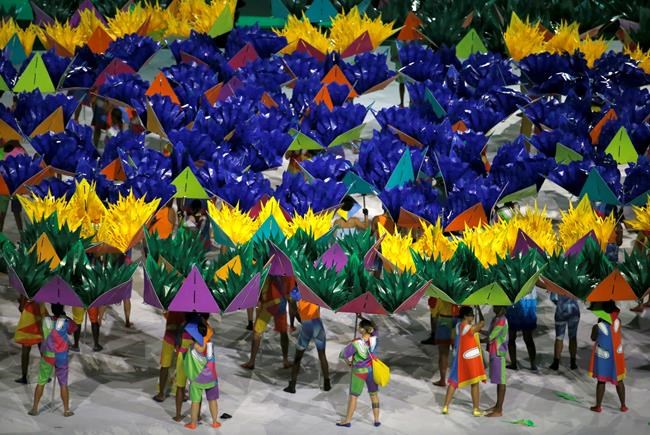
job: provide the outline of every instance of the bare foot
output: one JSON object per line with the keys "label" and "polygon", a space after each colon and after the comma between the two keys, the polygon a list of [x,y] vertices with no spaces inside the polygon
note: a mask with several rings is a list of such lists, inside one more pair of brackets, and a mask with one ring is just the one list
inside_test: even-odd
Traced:
{"label": "bare foot", "polygon": [[152,397],[153,400],[160,403],[164,402],[165,398],[164,394],[159,393],[159,394],[156,395]]}
{"label": "bare foot", "polygon": [[487,414],[486,413],[486,417],[502,417],[502,412],[494,410],[495,411],[492,411]]}
{"label": "bare foot", "polygon": [[37,416],[39,414],[38,410],[32,409],[29,412],[28,410],[28,415],[35,416]]}
{"label": "bare foot", "polygon": [[134,326],[132,322],[125,322],[125,327],[128,328],[132,328]]}
{"label": "bare foot", "polygon": [[172,419],[177,422],[181,422],[183,419],[183,417],[178,415],[176,417],[175,415]]}
{"label": "bare foot", "polygon": [[74,415],[74,412],[73,412],[69,410],[63,413],[64,417],[69,417]]}
{"label": "bare foot", "polygon": [[292,363],[286,360],[283,363],[283,368],[287,369],[292,367],[293,365]]}
{"label": "bare foot", "polygon": [[446,387],[446,381],[441,379],[441,380],[434,382],[432,382],[433,385],[441,387]]}
{"label": "bare foot", "polygon": [[250,361],[240,365],[240,367],[241,367],[248,370],[254,370],[255,366],[253,362],[252,364]]}

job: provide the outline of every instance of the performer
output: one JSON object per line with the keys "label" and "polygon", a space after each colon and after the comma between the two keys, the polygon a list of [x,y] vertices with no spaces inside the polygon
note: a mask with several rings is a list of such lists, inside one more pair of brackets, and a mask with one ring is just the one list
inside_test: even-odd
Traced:
{"label": "performer", "polygon": [[243,368],[253,370],[255,366],[256,357],[260,347],[262,336],[272,317],[274,322],[274,330],[280,333],[281,345],[283,360],[283,368],[289,368],[293,365],[288,361],[288,349],[289,341],[288,336],[287,307],[286,296],[295,285],[294,279],[290,277],[278,276],[269,276],[262,289],[260,300],[257,310],[253,336],[251,344],[251,352],[249,360],[240,366]]}
{"label": "performer", "polygon": [[596,400],[596,405],[590,408],[594,412],[601,412],[606,382],[614,384],[620,401],[620,409],[622,413],[628,411],[625,401],[625,388],[624,381],[626,374],[625,358],[623,350],[621,324],[619,317],[619,311],[613,300],[602,304],[602,311],[594,311],[600,317],[596,325],[592,327],[591,338],[594,342],[589,371],[590,376],[597,379]]}
{"label": "performer", "polygon": [[42,356],[40,361],[38,383],[34,393],[34,399],[32,408],[27,414],[34,416],[38,415],[38,405],[43,393],[45,384],[51,379],[53,372],[55,373],[60,385],[60,391],[64,409],[64,416],[68,417],[74,414],[69,408],[69,394],[67,382],[68,378],[68,335],[73,334],[77,327],[75,323],[65,315],[63,306],[59,304],[51,304],[52,316],[48,316],[44,317],[42,322],[43,338],[41,345]]}
{"label": "performer", "polygon": [[429,297],[427,302],[430,310],[430,321],[431,331],[429,336],[425,339],[420,341],[421,344],[428,345],[432,345],[436,344],[436,338],[435,334],[437,326],[438,308],[438,299],[433,297]]}
{"label": "performer", "polygon": [[537,371],[536,360],[536,347],[533,338],[533,332],[537,327],[537,317],[536,313],[537,301],[537,292],[535,287],[533,290],[514,305],[507,308],[506,315],[509,326],[509,334],[508,347],[510,359],[510,365],[507,366],[508,369],[518,370],[517,355],[516,346],[517,332],[522,331],[523,337],[529,357],[531,370]]}
{"label": "performer", "polygon": [[182,421],[182,404],[187,398],[185,392],[188,378],[185,370],[184,359],[192,345],[192,337],[186,329],[190,325],[195,325],[202,324],[206,329],[206,341],[210,341],[213,334],[213,329],[208,325],[209,314],[205,313],[198,314],[196,313],[186,313],[185,321],[178,330],[176,336],[177,355],[176,370],[176,392],[175,399],[176,413],[172,420],[179,422]]}
{"label": "performer", "polygon": [[448,408],[451,402],[456,389],[471,385],[471,394],[473,406],[473,416],[482,416],[483,414],[479,409],[479,382],[485,382],[486,378],[485,370],[479,344],[477,340],[476,335],[484,325],[484,321],[480,321],[478,324],[474,325],[474,313],[472,308],[467,306],[460,307],[460,316],[461,322],[456,325],[454,336],[454,352],[447,390],[444,405],[442,409],[442,414],[448,414]]}
{"label": "performer", "polygon": [[563,347],[563,342],[565,334],[568,329],[569,341],[570,365],[571,371],[578,368],[576,361],[577,349],[577,332],[580,319],[580,310],[577,299],[574,299],[559,295],[555,293],[551,293],[550,299],[556,305],[555,318],[555,328],[556,338],[554,348],[554,360],[549,369],[555,370],[559,369],[560,360]]}
{"label": "performer", "polygon": [[318,355],[324,380],[324,391],[331,391],[331,385],[329,375],[329,367],[325,351],[326,343],[326,335],[323,323],[320,317],[320,307],[316,305],[303,300],[298,300],[297,305],[302,326],[300,332],[299,336],[292,368],[291,379],[288,386],[283,391],[294,394],[301,361],[305,351],[311,340],[314,340]]}
{"label": "performer", "polygon": [[487,417],[498,417],[502,416],[504,402],[506,390],[506,357],[508,346],[508,323],[505,315],[506,311],[505,307],[499,306],[494,306],[494,312],[495,316],[492,320],[488,332],[488,342],[487,349],[489,356],[489,368],[490,382],[497,385],[497,400],[495,406],[487,410]]}
{"label": "performer", "polygon": [[378,392],[379,386],[375,383],[373,375],[371,354],[375,350],[377,343],[377,332],[373,323],[369,320],[362,318],[359,323],[359,329],[361,337],[354,340],[345,347],[340,353],[339,358],[344,359],[352,369],[349,394],[349,399],[346,417],[341,421],[336,423],[337,426],[351,427],[351,421],[356,408],[357,401],[359,396],[363,391],[365,385],[367,387],[371,402],[374,420],[374,426],[380,426],[379,415],[380,406]]}
{"label": "performer", "polygon": [[433,313],[437,316],[435,335],[438,348],[438,364],[440,375],[440,379],[432,384],[437,386],[446,387],[446,380],[447,370],[449,366],[449,355],[452,344],[452,332],[458,322],[458,317],[459,307],[443,300],[437,299]]}
{"label": "performer", "polygon": [[30,352],[33,345],[38,345],[42,342],[43,338],[41,326],[43,316],[47,316],[48,312],[44,305],[25,298],[21,296],[19,299],[19,307],[20,315],[17,328],[15,332],[14,339],[17,344],[21,345],[21,377],[15,380],[17,383],[28,384],[27,377],[28,373]]}
{"label": "performer", "polygon": [[91,331],[94,344],[92,350],[98,352],[104,349],[99,343],[101,320],[105,307],[96,307],[88,308],[87,311],[82,307],[72,307],[73,320],[77,326],[77,327],[74,333],[74,343],[69,349],[74,352],[79,352],[79,344],[82,324],[84,320],[84,316],[86,312],[91,323]]}
{"label": "performer", "polygon": [[174,354],[178,352],[178,347],[176,343],[177,332],[181,327],[185,320],[185,312],[166,312],[162,315],[166,318],[165,331],[163,338],[160,361],[159,384],[158,382],[159,392],[152,399],[158,402],[163,402],[166,397],[165,392],[169,374],[169,369],[172,364]]}
{"label": "performer", "polygon": [[190,382],[190,399],[192,403],[191,410],[191,422],[184,426],[189,429],[196,429],[201,405],[201,398],[204,390],[208,402],[212,420],[211,426],[218,429],[221,425],[218,421],[218,406],[217,401],[219,397],[219,390],[213,345],[209,340],[208,333],[208,329],[205,324],[201,323],[190,323],[184,328],[192,337],[193,343],[184,358],[184,369]]}

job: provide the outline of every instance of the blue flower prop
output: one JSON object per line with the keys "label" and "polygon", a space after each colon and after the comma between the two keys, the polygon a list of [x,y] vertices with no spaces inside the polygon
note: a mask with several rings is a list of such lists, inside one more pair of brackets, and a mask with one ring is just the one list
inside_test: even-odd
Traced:
{"label": "blue flower prop", "polygon": [[17,77],[17,72],[16,70],[7,56],[5,50],[0,50],[0,75],[8,85],[8,86],[13,87],[14,84]]}
{"label": "blue flower prop", "polygon": [[346,174],[352,166],[352,164],[342,156],[331,153],[325,153],[315,156],[313,159],[304,161],[300,164],[312,177],[325,181],[332,179],[338,181],[342,181]]}
{"label": "blue flower prop", "polygon": [[168,96],[154,95],[150,97],[150,102],[155,113],[164,131],[169,134],[172,130],[179,129],[189,124],[194,119],[195,114],[192,108],[188,106],[181,107],[175,104]]}
{"label": "blue flower prop", "polygon": [[573,131],[567,131],[560,129],[546,131],[544,130],[530,137],[530,142],[540,152],[549,157],[555,157],[557,145],[559,143],[577,152],[583,156],[592,156],[594,150],[590,142],[589,136],[581,134],[577,134]]}
{"label": "blue flower prop", "polygon": [[490,182],[488,178],[484,177],[472,178],[467,177],[460,179],[458,183],[449,191],[445,208],[446,219],[443,219],[443,223],[447,223],[451,221],[458,215],[472,206],[480,202],[488,215],[489,216],[501,193],[501,189],[496,185]]}
{"label": "blue flower prop", "polygon": [[378,195],[383,205],[396,222],[399,217],[401,207],[402,208],[427,220],[427,221],[435,223],[438,217],[444,216],[443,207],[439,191],[429,184],[423,183],[410,183],[401,187],[383,191]]}
{"label": "blue flower prop", "polygon": [[196,109],[199,105],[204,93],[219,82],[219,76],[212,71],[209,67],[201,64],[197,65],[179,64],[166,67],[161,70],[166,77],[170,82],[175,92],[182,104],[186,104]]}
{"label": "blue flower prop", "polygon": [[212,156],[216,149],[216,145],[208,135],[194,129],[182,128],[181,129],[172,131],[169,135],[169,139],[175,151],[180,148],[184,149],[188,154],[192,161],[207,161],[211,160]]}
{"label": "blue flower prop", "polygon": [[316,179],[309,183],[305,179],[303,175],[299,173],[293,174],[285,171],[282,178],[282,183],[278,186],[274,195],[282,206],[286,210],[291,214],[297,213],[302,215],[306,213],[310,207],[314,212],[319,212],[335,206],[339,205],[347,190],[345,184],[332,179],[327,181]]}
{"label": "blue flower prop", "polygon": [[134,108],[140,117],[144,117],[146,110],[144,103],[145,99],[145,94],[150,85],[148,81],[143,80],[140,76],[129,74],[119,74],[115,76],[109,75],[106,80],[99,89],[99,95],[108,97],[122,102]]}
{"label": "blue flower prop", "polygon": [[256,51],[261,58],[268,58],[279,51],[287,45],[287,41],[285,37],[279,36],[270,30],[260,29],[258,25],[247,27],[235,27],[229,34],[227,39],[225,48],[226,56],[230,59],[248,43],[252,43]]}
{"label": "blue flower prop", "polygon": [[625,203],[629,202],[648,191],[650,191],[650,159],[644,156],[639,158],[636,164],[632,164],[625,170],[626,176],[623,186],[623,199]]}
{"label": "blue flower prop", "polygon": [[410,149],[404,146],[402,142],[389,132],[379,132],[375,131],[372,138],[364,141],[361,144],[358,160],[354,164],[353,169],[360,177],[371,184],[379,190],[383,190],[398,162],[405,150]]}
{"label": "blue flower prop", "polygon": [[135,150],[143,150],[145,146],[145,135],[132,132],[127,130],[119,133],[115,136],[108,139],[105,144],[103,153],[99,161],[99,166],[103,168],[114,160],[120,156],[118,150],[128,153]]}
{"label": "blue flower prop", "polygon": [[[54,49],[50,49],[42,54],[42,59],[45,66],[55,87],[57,86],[70,62],[70,60],[64,57],[59,56],[55,53]],[[25,67],[29,61],[28,61],[24,63]],[[33,57],[33,53],[29,58]]]}
{"label": "blue flower prop", "polygon": [[6,123],[11,127],[16,130],[18,130],[18,125],[13,115],[9,109],[1,103],[0,104],[0,120],[4,121]]}
{"label": "blue flower prop", "polygon": [[385,54],[375,54],[368,52],[356,56],[353,64],[343,63],[342,68],[343,72],[348,80],[360,95],[370,89],[374,86],[390,78],[394,73],[389,70],[387,63],[387,58]]}
{"label": "blue flower prop", "polygon": [[327,146],[339,135],[346,132],[363,123],[366,113],[366,108],[359,104],[348,104],[335,108],[330,112],[328,108],[323,104],[313,106],[307,115],[304,117],[300,126],[300,131],[311,137],[323,146]]}
{"label": "blue flower prop", "polygon": [[19,186],[38,173],[42,170],[41,163],[42,158],[35,156],[31,157],[25,154],[18,154],[20,155],[10,156],[4,160],[0,160],[0,174],[5,181],[10,192],[12,195]]}
{"label": "blue flower prop", "polygon": [[423,118],[416,112],[409,108],[389,107],[381,110],[375,113],[375,117],[382,128],[387,129],[391,126],[416,139],[425,146],[429,146],[434,144],[437,133],[436,128],[433,123]]}
{"label": "blue flower prop", "polygon": [[530,55],[521,60],[519,64],[522,74],[522,78],[529,87],[529,92],[542,95],[545,94],[562,94],[566,95],[571,88],[579,95],[584,95],[589,89],[588,69],[586,61],[582,55],[578,54],[571,55],[567,54],[560,54],[540,53]]}
{"label": "blue flower prop", "polygon": [[493,159],[489,176],[493,182],[503,190],[503,195],[507,195],[518,191],[532,185],[540,186],[549,172],[555,165],[555,160],[538,154],[534,155],[526,151],[522,137],[510,144],[502,145]]}
{"label": "blue flower prop", "polygon": [[280,58],[265,59],[261,58],[248,63],[238,71],[238,75],[244,83],[251,83],[262,87],[268,91],[278,91],[281,86],[291,80],[291,76],[286,72],[285,67]]}
{"label": "blue flower prop", "polygon": [[215,143],[221,143],[227,135],[237,128],[241,128],[246,125],[246,121],[256,112],[255,108],[258,102],[249,99],[245,99],[240,96],[231,98],[219,105],[212,107],[204,107],[198,111],[195,120],[194,128],[201,132],[209,135]]}
{"label": "blue flower prop", "polygon": [[171,43],[169,47],[177,63],[181,63],[181,52],[184,52],[204,62],[224,80],[228,80],[232,76],[233,70],[228,64],[226,59],[213,38],[206,34],[191,31],[189,38],[184,40],[177,40]]}
{"label": "blue flower prop", "polygon": [[638,88],[650,83],[650,75],[646,74],[642,69],[638,67],[637,63],[626,55],[620,52],[608,51],[594,62],[594,67],[588,71],[595,93],[603,96],[607,100],[613,99],[628,89]]}
{"label": "blue flower prop", "polygon": [[49,193],[56,198],[63,198],[70,199],[70,198],[74,192],[75,188],[73,180],[62,181],[61,179],[55,178],[48,178],[35,185],[30,187],[30,191],[41,198],[46,197]]}
{"label": "blue flower prop", "polygon": [[230,175],[225,185],[219,188],[215,189],[214,193],[233,206],[239,204],[240,209],[248,211],[265,195],[271,196],[273,193],[270,183],[261,173],[247,171],[238,176],[234,174]]}
{"label": "blue flower prop", "polygon": [[63,79],[62,88],[91,88],[98,76],[106,67],[110,61],[106,56],[93,53],[87,46],[77,47],[75,58],[72,61]]}
{"label": "blue flower prop", "polygon": [[31,92],[27,92],[18,94],[14,114],[15,118],[23,133],[28,135],[40,124],[59,107],[63,107],[64,116],[64,120],[69,120],[77,106],[77,101],[72,97],[67,97],[62,94],[51,94],[43,96],[38,90]]}
{"label": "blue flower prop", "polygon": [[472,55],[463,62],[460,72],[462,78],[473,91],[477,97],[492,89],[517,84],[517,78],[512,71],[512,61],[497,53],[477,53]]}
{"label": "blue flower prop", "polygon": [[293,53],[282,57],[283,60],[298,79],[306,79],[314,77],[321,79],[323,75],[323,63],[306,53],[300,52],[295,52]]}
{"label": "blue flower prop", "polygon": [[429,48],[418,43],[408,43],[398,46],[398,56],[401,67],[400,72],[417,81],[422,82],[428,79],[435,80],[445,76],[446,71],[446,67],[441,58],[440,52],[435,52]]}
{"label": "blue flower prop", "polygon": [[166,179],[171,181],[172,173],[170,160],[157,151],[149,148],[134,149],[128,152],[120,149],[118,151],[127,178],[133,178],[139,176],[149,177],[161,181]]}
{"label": "blue flower prop", "polygon": [[92,139],[92,128],[81,125],[72,120],[63,133],[47,133],[33,138],[32,145],[39,155],[41,155],[47,164],[62,170],[74,173],[78,163],[82,160],[92,160],[98,157],[98,153],[93,144]]}
{"label": "blue flower prop", "polygon": [[160,48],[160,44],[146,36],[142,36],[135,34],[126,35],[112,42],[105,53],[108,58],[117,58],[123,60],[137,72]]}

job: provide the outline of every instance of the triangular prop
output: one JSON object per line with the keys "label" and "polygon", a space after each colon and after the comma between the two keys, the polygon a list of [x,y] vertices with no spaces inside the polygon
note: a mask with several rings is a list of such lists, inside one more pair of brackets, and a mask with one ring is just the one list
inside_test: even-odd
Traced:
{"label": "triangular prop", "polygon": [[461,120],[460,120],[453,124],[451,128],[453,132],[466,132],[468,129],[467,125]]}
{"label": "triangular prop", "polygon": [[618,117],[614,109],[610,109],[600,120],[593,128],[590,133],[591,140],[592,144],[596,145],[599,144],[600,136],[602,129],[606,123],[612,120],[616,120]]}
{"label": "triangular prop", "polygon": [[336,16],[338,12],[329,0],[314,0],[311,5],[307,8],[306,15],[311,22],[321,23],[325,24],[330,22],[332,17]]}
{"label": "triangular prop", "polygon": [[6,141],[13,140],[21,141],[22,137],[18,131],[17,131],[11,126],[4,121],[5,120],[0,119],[0,137]]}
{"label": "triangular prop", "polygon": [[176,217],[175,211],[170,206],[166,206],[159,209],[152,218],[147,227],[148,232],[151,234],[157,233],[160,239],[167,239],[172,234],[174,227],[174,221]]}
{"label": "triangular prop", "polygon": [[386,184],[385,189],[388,190],[397,187],[403,186],[409,182],[415,181],[415,176],[412,163],[411,155],[409,150],[405,149],[401,157]]}
{"label": "triangular prop", "polygon": [[205,190],[189,167],[187,167],[170,183],[176,187],[176,192],[173,197],[177,198],[208,199],[209,197]]}
{"label": "triangular prop", "polygon": [[170,98],[175,104],[179,105],[181,104],[176,94],[173,89],[168,80],[162,72],[159,72],[156,76],[147,90],[145,95],[150,97],[157,94],[157,95],[166,96]]}
{"label": "triangular prop", "polygon": [[308,286],[302,281],[296,277],[296,281],[298,289],[300,293],[301,299],[305,301],[324,308],[332,310],[332,308],[326,303]]}
{"label": "triangular prop", "polygon": [[1,174],[0,177],[0,196],[10,196],[11,194],[10,190],[3,176]]}
{"label": "triangular prop", "polygon": [[504,306],[510,306],[512,302],[501,286],[496,283],[492,283],[479,289],[472,293],[463,301],[463,305],[481,305]]}
{"label": "triangular prop", "polygon": [[327,85],[323,85],[317,94],[314,98],[314,102],[317,104],[324,104],[331,112],[334,106]]}
{"label": "triangular prop", "polygon": [[349,98],[354,98],[358,96],[352,85],[348,80],[338,65],[334,65],[329,71],[323,78],[320,82],[326,84],[335,83],[347,86],[350,90]]}
{"label": "triangular prop", "polygon": [[347,131],[342,133],[334,138],[328,146],[328,148],[334,147],[340,145],[347,144],[360,139],[361,134],[366,124],[361,124]]}
{"label": "triangular prop", "polygon": [[282,230],[277,222],[273,216],[270,216],[259,228],[255,233],[252,238],[253,241],[273,240],[284,239],[284,234]]}
{"label": "triangular prop", "polygon": [[234,257],[221,267],[215,272],[214,277],[215,280],[219,279],[224,281],[227,280],[231,272],[237,275],[241,274],[242,269],[241,256],[237,255]]}
{"label": "triangular prop", "polygon": [[592,229],[584,236],[579,239],[570,247],[565,251],[564,255],[566,256],[579,255],[582,250],[587,240],[590,238],[598,243],[598,239],[594,231]]}
{"label": "triangular prop", "polygon": [[132,281],[130,278],[128,281],[113,288],[102,294],[93,301],[89,306],[89,308],[111,305],[117,304],[127,299],[131,299],[132,287]]}
{"label": "triangular prop", "polygon": [[326,55],[320,51],[312,45],[305,41],[300,38],[296,44],[295,51],[305,53],[313,57],[321,62],[325,60]]}
{"label": "triangular prop", "polygon": [[287,255],[281,250],[272,242],[269,242],[269,252],[271,255],[269,275],[276,276],[294,276],[293,267],[291,261]]}
{"label": "triangular prop", "polygon": [[626,127],[621,127],[612,139],[604,152],[611,155],[618,164],[625,164],[634,163],[637,161],[638,155],[625,128]]}
{"label": "triangular prop", "polygon": [[40,53],[35,53],[33,57],[17,81],[13,89],[14,93],[25,92],[30,92],[38,89],[41,93],[51,93],[55,92],[55,88],[50,76],[42,59]]}
{"label": "triangular prop", "polygon": [[43,232],[34,245],[29,251],[30,253],[35,250],[36,250],[37,257],[39,262],[49,262],[51,270],[55,269],[60,263],[60,259],[56,252],[56,251],[50,240],[46,234]]}
{"label": "triangular prop", "polygon": [[183,282],[177,293],[171,302],[168,307],[170,311],[187,312],[212,313],[220,313],[221,311],[207,285],[203,279],[198,268],[194,264],[190,273]]}
{"label": "triangular prop", "polygon": [[278,106],[277,102],[273,99],[269,93],[265,91],[262,95],[261,100],[262,103],[268,108],[278,107]]}
{"label": "triangular prop", "polygon": [[557,143],[556,148],[555,159],[558,164],[566,165],[572,162],[577,161],[583,161],[583,156],[577,152],[570,148],[560,143]]}
{"label": "triangular prop", "polygon": [[524,255],[531,249],[537,250],[540,254],[544,255],[545,253],[543,249],[529,236],[521,229],[518,229],[517,237],[515,243],[512,253],[512,255]]}
{"label": "triangular prop", "polygon": [[159,298],[154,289],[150,279],[145,268],[144,270],[143,298],[144,303],[159,309],[164,309],[164,308]]}
{"label": "triangular prop", "polygon": [[167,135],[162,126],[158,117],[149,101],[147,101],[146,106],[147,116],[146,129],[151,132],[157,134],[162,137],[166,137]]}
{"label": "triangular prop", "polygon": [[410,41],[417,40],[421,39],[421,34],[416,29],[421,26],[422,22],[411,10],[407,16],[405,20],[404,24],[402,28],[397,36],[397,40],[402,41]]}
{"label": "triangular prop", "polygon": [[105,175],[108,180],[113,181],[126,181],[126,175],[120,158],[113,159],[114,160],[101,170],[101,174]]}
{"label": "triangular prop", "polygon": [[271,4],[272,16],[278,18],[287,19],[290,13],[289,11],[282,1],[283,0],[271,0]]}
{"label": "triangular prop", "polygon": [[431,91],[427,88],[425,91],[425,98],[432,108],[434,113],[438,118],[442,118],[446,116],[446,112],[435,97]]}
{"label": "triangular prop", "polygon": [[323,148],[320,144],[308,136],[303,133],[298,132],[291,143],[287,151],[313,150],[322,150]]}
{"label": "triangular prop", "polygon": [[64,131],[64,123],[65,125],[63,108],[60,106],[47,117],[30,133],[30,137],[35,137],[42,134],[50,133],[58,133]]}
{"label": "triangular prop", "polygon": [[33,300],[40,303],[58,304],[75,307],[83,307],[84,305],[80,298],[70,286],[59,276],[55,276],[39,290],[34,296]]}
{"label": "triangular prop", "polygon": [[600,283],[593,290],[587,297],[587,301],[592,302],[606,302],[611,300],[616,301],[636,301],[638,298],[621,273],[616,268]]}
{"label": "triangular prop", "polygon": [[208,34],[208,35],[212,37],[216,37],[224,34],[231,31],[233,29],[234,21],[234,17],[232,12],[229,6],[225,6],[225,7],[221,13],[214,22]]}
{"label": "triangular prop", "polygon": [[365,292],[342,306],[335,312],[341,312],[366,314],[388,315],[388,313],[378,300],[369,292]]}
{"label": "triangular prop", "polygon": [[12,64],[17,66],[22,64],[27,58],[24,47],[20,41],[17,34],[14,34],[6,44],[4,49],[7,54],[9,59]]}
{"label": "triangular prop", "polygon": [[224,313],[229,313],[244,309],[253,308],[258,304],[262,283],[266,278],[266,272],[261,273],[256,273],[253,277],[224,310]]}
{"label": "triangular prop", "polygon": [[97,27],[91,35],[87,42],[87,44],[91,51],[96,54],[101,54],[105,52],[109,47],[113,40],[109,34],[104,30],[103,26],[98,25]]}
{"label": "triangular prop", "polygon": [[205,97],[211,106],[212,106],[218,101],[220,92],[223,87],[223,83],[219,83],[205,91],[204,94]]}
{"label": "triangular prop", "polygon": [[345,49],[341,55],[343,58],[354,56],[366,52],[372,51],[374,47],[373,46],[372,41],[369,35],[368,31],[365,31],[357,38]]}
{"label": "triangular prop", "polygon": [[81,16],[81,12],[87,10],[91,10],[94,14],[97,19],[104,24],[107,24],[104,18],[90,0],[84,0],[70,19],[69,23],[72,28],[76,28],[80,24]]}
{"label": "triangular prop", "polygon": [[456,47],[456,56],[460,59],[465,59],[469,58],[472,54],[479,53],[487,53],[487,50],[483,42],[478,34],[475,29],[471,28],[468,32],[461,40]]}
{"label": "triangular prop", "polygon": [[396,314],[401,313],[415,309],[418,303],[422,297],[429,287],[431,281],[428,281],[413,294],[409,297],[399,306],[395,309],[393,313]]}
{"label": "triangular prop", "polygon": [[488,221],[485,211],[481,203],[478,203],[464,211],[457,216],[449,223],[445,229],[446,232],[456,232],[463,231],[466,226],[470,228],[476,227],[482,224],[486,224]]}
{"label": "triangular prop", "polygon": [[0,12],[9,13],[12,9],[14,12],[13,16],[17,20],[31,21],[34,17],[33,13],[32,8],[28,0],[2,0],[0,7]]}
{"label": "triangular prop", "polygon": [[54,25],[56,21],[47,14],[31,0],[30,3],[34,16],[34,24],[39,25],[37,26]]}
{"label": "triangular prop", "polygon": [[590,172],[580,193],[581,198],[587,195],[591,201],[600,202],[611,205],[619,205],[620,202],[613,191],[610,188],[597,170],[594,167]]}
{"label": "triangular prop", "polygon": [[98,76],[93,85],[93,88],[98,88],[103,85],[109,75],[115,76],[119,74],[134,74],[137,72],[127,64],[127,63],[120,59],[114,58]]}
{"label": "triangular prop", "polygon": [[252,43],[249,42],[243,47],[229,60],[228,64],[235,70],[243,67],[247,64],[259,58],[259,56]]}
{"label": "triangular prop", "polygon": [[344,177],[343,182],[348,188],[347,195],[356,194],[367,195],[375,193],[373,186],[353,172],[348,172]]}

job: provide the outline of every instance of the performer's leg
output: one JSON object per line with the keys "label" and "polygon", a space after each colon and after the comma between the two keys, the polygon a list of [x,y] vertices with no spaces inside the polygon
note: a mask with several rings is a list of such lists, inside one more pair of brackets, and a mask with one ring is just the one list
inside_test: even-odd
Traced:
{"label": "performer's leg", "polygon": [[602,408],[601,406],[605,391],[605,382],[598,381],[597,385],[596,394],[596,405],[590,408],[592,411],[597,412],[601,412]]}
{"label": "performer's leg", "polygon": [[297,380],[298,372],[299,374],[301,360],[304,354],[304,350],[296,349],[290,380],[289,384],[283,391],[290,393],[295,393],[295,388]]}
{"label": "performer's leg", "polygon": [[621,404],[620,409],[622,412],[626,412],[628,409],[626,405],[625,390],[625,386],[623,381],[619,381],[616,386],[617,395],[618,395]]}

